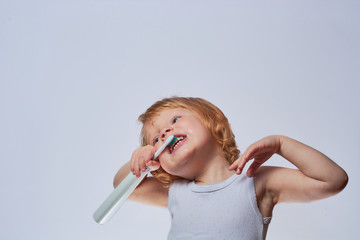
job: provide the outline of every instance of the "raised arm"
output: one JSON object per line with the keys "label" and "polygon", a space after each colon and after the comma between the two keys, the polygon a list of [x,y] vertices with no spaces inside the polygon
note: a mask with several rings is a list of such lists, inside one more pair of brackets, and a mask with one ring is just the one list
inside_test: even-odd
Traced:
{"label": "raised arm", "polygon": [[[339,192],[346,186],[348,179],[346,172],[333,161],[319,151],[291,138],[277,135],[275,136],[269,136],[251,145],[240,158],[233,163],[229,169],[232,170],[236,169],[238,175],[240,174],[245,165],[249,160],[254,159],[247,172],[248,176],[256,176],[258,179],[260,190],[263,194],[259,195],[269,198],[274,205],[279,202],[304,202],[316,200],[331,196]],[[270,158],[275,153],[279,154],[298,168],[299,170],[276,167],[263,167],[258,170],[261,164]]]}

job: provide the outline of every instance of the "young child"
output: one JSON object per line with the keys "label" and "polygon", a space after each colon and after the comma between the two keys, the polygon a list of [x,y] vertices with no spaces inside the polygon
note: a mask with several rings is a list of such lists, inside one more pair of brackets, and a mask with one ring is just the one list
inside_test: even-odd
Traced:
{"label": "young child", "polygon": [[[141,133],[141,147],[135,150],[130,161],[119,170],[114,179],[115,188],[131,170],[138,178],[147,166],[151,168],[153,177],[145,178],[130,196],[130,200],[146,204],[168,207],[172,218],[168,239],[265,239],[268,225],[271,219],[274,206],[281,202],[307,202],[322,199],[338,193],[347,185],[348,177],[344,170],[323,154],[314,149],[288,137],[277,135],[266,137],[252,144],[240,157],[230,125],[221,110],[206,100],[199,98],[190,98],[175,97],[162,99],[154,104],[138,118],[143,125]],[[298,168],[294,170],[281,167],[261,166],[274,154],[278,154]],[[151,158],[169,135],[177,136],[177,143],[166,149],[156,160]],[[254,160],[249,167],[246,175],[241,174],[244,167],[250,160]]]}

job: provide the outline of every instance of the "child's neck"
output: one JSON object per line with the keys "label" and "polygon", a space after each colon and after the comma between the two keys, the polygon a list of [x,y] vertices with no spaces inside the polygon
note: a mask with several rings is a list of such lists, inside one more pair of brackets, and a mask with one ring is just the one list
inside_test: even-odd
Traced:
{"label": "child's neck", "polygon": [[225,158],[223,154],[217,154],[212,158],[207,161],[209,161],[199,174],[195,177],[195,183],[200,185],[215,184],[224,181],[235,173],[234,171],[229,171],[228,169],[230,165],[226,159]]}

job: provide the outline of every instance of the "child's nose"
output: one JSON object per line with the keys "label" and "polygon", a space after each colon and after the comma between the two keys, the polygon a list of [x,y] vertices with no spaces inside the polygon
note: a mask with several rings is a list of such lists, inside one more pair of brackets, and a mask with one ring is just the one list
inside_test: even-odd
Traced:
{"label": "child's nose", "polygon": [[169,134],[172,130],[172,128],[167,128],[165,129],[164,129],[161,135],[161,136],[163,139],[167,138]]}

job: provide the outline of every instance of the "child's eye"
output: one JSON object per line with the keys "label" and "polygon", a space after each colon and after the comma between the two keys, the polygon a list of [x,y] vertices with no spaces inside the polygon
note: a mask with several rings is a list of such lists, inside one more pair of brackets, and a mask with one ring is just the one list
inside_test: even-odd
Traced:
{"label": "child's eye", "polygon": [[172,121],[173,124],[177,122],[181,117],[175,117]]}
{"label": "child's eye", "polygon": [[153,142],[153,146],[154,145],[159,141],[159,137],[156,137]]}

